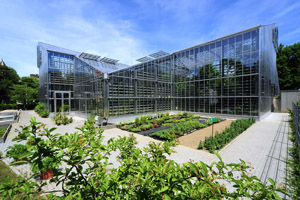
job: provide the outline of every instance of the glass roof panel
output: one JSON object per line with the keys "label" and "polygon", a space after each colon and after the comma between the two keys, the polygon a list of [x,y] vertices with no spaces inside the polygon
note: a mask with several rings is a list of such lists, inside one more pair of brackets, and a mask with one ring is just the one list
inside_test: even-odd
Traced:
{"label": "glass roof panel", "polygon": [[170,54],[164,51],[160,51],[149,55],[150,57],[157,58],[168,55]]}

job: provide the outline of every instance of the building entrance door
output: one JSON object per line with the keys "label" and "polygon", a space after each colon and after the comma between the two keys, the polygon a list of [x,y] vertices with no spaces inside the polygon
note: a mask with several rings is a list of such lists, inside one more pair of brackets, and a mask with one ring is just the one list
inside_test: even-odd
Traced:
{"label": "building entrance door", "polygon": [[60,112],[60,107],[61,109],[62,105],[68,105],[69,107],[69,113],[71,110],[71,92],[69,91],[55,91],[54,94],[54,112],[57,113],[55,112]]}

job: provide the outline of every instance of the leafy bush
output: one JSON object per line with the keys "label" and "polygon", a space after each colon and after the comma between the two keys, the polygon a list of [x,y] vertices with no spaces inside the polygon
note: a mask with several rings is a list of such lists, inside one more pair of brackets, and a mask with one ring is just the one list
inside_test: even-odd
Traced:
{"label": "leafy bush", "polygon": [[170,126],[170,123],[165,123],[163,124],[161,125],[163,126]]}
{"label": "leafy bush", "polygon": [[[61,112],[59,113],[57,113],[54,117],[53,119],[56,125],[61,125],[61,124],[65,125],[73,122],[73,118],[72,117],[70,118],[67,117],[65,113]],[[93,122],[95,122],[94,120]]]}
{"label": "leafy bush", "polygon": [[204,146],[202,141],[200,141],[198,148],[199,149],[203,149]]}
{"label": "leafy bush", "polygon": [[134,128],[128,129],[132,132],[140,132],[141,130],[141,128],[137,127],[138,128]]}
{"label": "leafy bush", "polygon": [[231,123],[230,127],[225,129],[222,133],[220,133],[216,132],[215,136],[206,137],[204,143],[204,147],[212,153],[216,150],[218,150],[222,148],[228,143],[232,140],[237,136],[243,132],[248,128],[254,123],[255,123],[255,119],[240,119]]}
{"label": "leafy bush", "polygon": [[168,140],[170,141],[175,139],[176,138],[175,134],[171,134],[173,133],[168,130],[161,130],[163,131],[159,131],[152,134],[152,136],[156,137],[163,140]]}
{"label": "leafy bush", "polygon": [[43,118],[45,118],[49,117],[49,111],[45,110],[40,112],[40,116]]}
{"label": "leafy bush", "polygon": [[[30,125],[22,130],[28,137],[30,141],[40,141],[35,145],[29,145],[30,149],[34,152],[29,159],[31,167],[41,170],[54,166],[54,176],[51,181],[62,186],[62,191],[49,193],[46,199],[117,199],[146,199],[190,199],[279,199],[279,193],[285,193],[285,190],[281,188],[271,179],[265,184],[255,176],[248,175],[247,171],[249,167],[244,162],[225,164],[218,154],[219,161],[208,165],[200,161],[199,163],[188,162],[181,165],[165,156],[174,153],[171,147],[175,146],[175,142],[166,142],[157,144],[153,142],[143,149],[138,149],[136,140],[133,136],[114,138],[109,140],[107,144],[103,144],[102,131],[88,123],[79,129],[80,133],[76,132],[72,134],[52,134],[53,129],[47,129],[44,125],[33,120]],[[30,178],[20,180],[16,183],[6,180],[0,183],[0,195],[5,199],[11,199],[22,191],[29,197],[41,191],[41,186],[49,183],[47,182],[34,183],[29,180],[38,173],[34,173]],[[118,167],[109,169],[109,156],[116,151],[120,153],[117,155]],[[229,184],[220,184],[219,179]],[[66,167],[59,171],[56,167]],[[241,176],[232,176],[233,172]],[[235,189],[231,188],[233,184]]]}
{"label": "leafy bush", "polygon": [[38,113],[40,113],[40,112],[45,110],[45,104],[43,103],[39,103],[39,104],[35,106],[34,111]]}
{"label": "leafy bush", "polygon": [[144,130],[144,131],[152,128],[153,126],[153,124],[151,123],[147,123],[149,124],[145,124],[138,127],[143,130]]}
{"label": "leafy bush", "polygon": [[1,152],[0,150],[0,160],[2,158],[3,154],[2,150]]}
{"label": "leafy bush", "polygon": [[135,118],[135,125],[138,126],[140,125],[140,120],[137,116],[137,118]]}
{"label": "leafy bush", "polygon": [[141,116],[140,122],[141,124],[145,124],[146,123],[148,119],[147,120],[147,116],[143,116],[142,118]]}
{"label": "leafy bush", "polygon": [[297,103],[297,106],[300,110],[300,99]]}
{"label": "leafy bush", "polygon": [[45,104],[43,103],[39,103],[39,104],[35,106],[34,111],[38,113],[40,117],[45,118],[49,117],[49,111],[45,109]]}
{"label": "leafy bush", "polygon": [[7,157],[12,158],[17,161],[27,157],[31,155],[32,154],[28,151],[26,146],[24,145],[18,144],[14,144],[16,145],[10,146],[8,147],[6,151],[6,155]]}

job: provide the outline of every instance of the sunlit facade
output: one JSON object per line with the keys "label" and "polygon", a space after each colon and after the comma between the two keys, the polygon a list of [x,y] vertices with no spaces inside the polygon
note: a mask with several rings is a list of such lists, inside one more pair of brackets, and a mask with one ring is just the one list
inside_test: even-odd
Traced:
{"label": "sunlit facade", "polygon": [[116,116],[163,111],[185,111],[202,113],[261,117],[271,111],[272,97],[279,94],[279,87],[276,66],[276,57],[278,34],[277,26],[273,25],[259,26],[170,54],[161,51],[138,60],[142,63],[132,66],[121,64],[116,60],[60,48],[49,44],[39,43],[38,48],[38,65],[40,72],[40,100],[45,103],[51,112],[55,112],[63,104],[70,105],[72,111],[97,114],[106,118]]}

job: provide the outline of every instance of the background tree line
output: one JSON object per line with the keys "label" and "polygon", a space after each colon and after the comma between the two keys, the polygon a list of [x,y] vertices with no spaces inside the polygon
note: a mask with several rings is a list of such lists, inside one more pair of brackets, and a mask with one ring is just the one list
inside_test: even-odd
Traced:
{"label": "background tree line", "polygon": [[296,90],[300,89],[300,43],[296,43],[292,45],[287,45],[285,46],[282,44],[279,45],[277,56],[277,68],[279,81],[280,89],[283,90]]}
{"label": "background tree line", "polygon": [[0,66],[0,110],[21,108],[24,109],[32,109],[38,102],[38,94],[39,82],[38,78],[34,77],[22,77],[20,78],[16,71],[12,68],[7,66]]}

